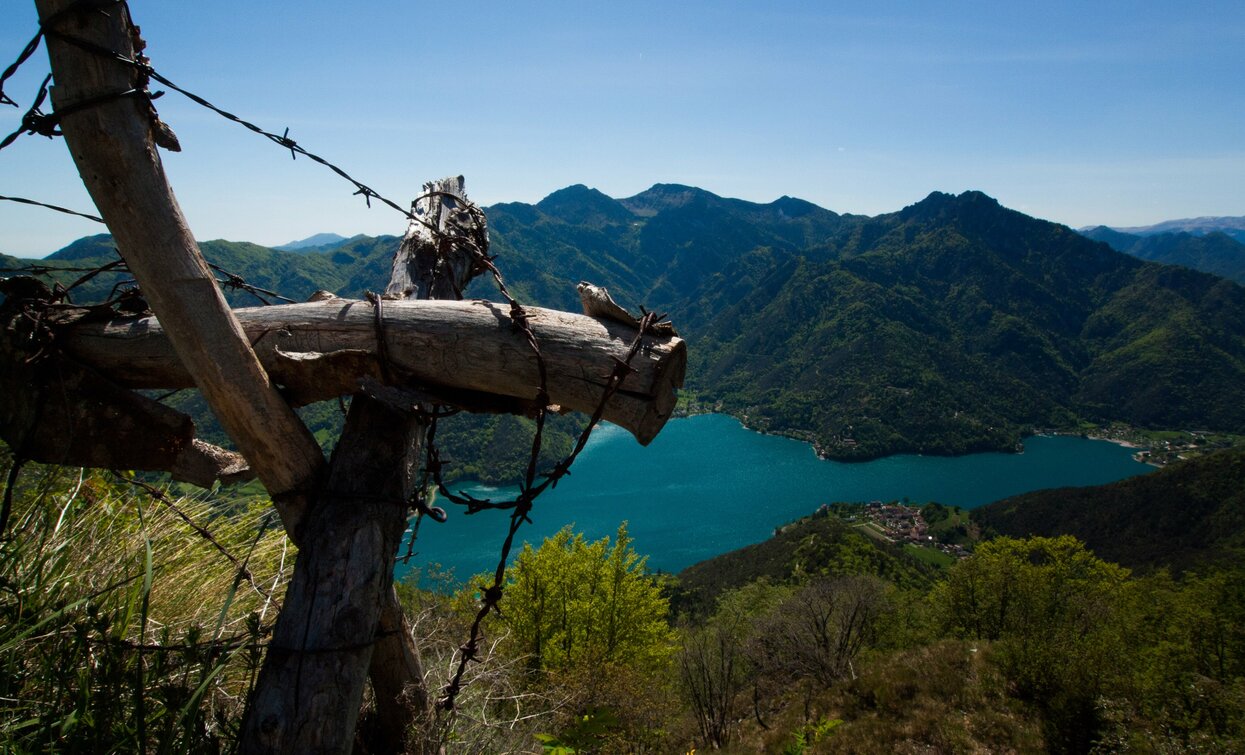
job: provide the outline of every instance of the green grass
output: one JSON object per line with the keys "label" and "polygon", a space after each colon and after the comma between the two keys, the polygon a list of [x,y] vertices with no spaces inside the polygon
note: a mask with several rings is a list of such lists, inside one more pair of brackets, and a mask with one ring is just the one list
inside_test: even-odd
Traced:
{"label": "green grass", "polygon": [[905,544],[903,548],[906,553],[921,561],[932,565],[939,568],[945,568],[950,566],[959,560],[955,557],[934,548],[928,548],[909,544]]}
{"label": "green grass", "polygon": [[866,535],[884,543],[891,543],[892,541],[885,533],[881,526],[872,521],[859,524],[853,525],[854,528]]}
{"label": "green grass", "polygon": [[[278,597],[294,560],[265,502],[222,504],[205,497],[160,500],[107,474],[29,465],[19,478],[6,540],[0,543],[0,752],[214,752],[233,747],[242,709],[262,655],[262,637],[279,609]],[[186,518],[214,536],[214,544],[188,523]]]}

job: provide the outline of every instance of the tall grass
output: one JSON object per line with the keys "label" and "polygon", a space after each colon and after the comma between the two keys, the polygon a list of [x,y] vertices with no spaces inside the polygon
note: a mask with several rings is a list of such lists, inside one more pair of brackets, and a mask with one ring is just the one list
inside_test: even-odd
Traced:
{"label": "tall grass", "polygon": [[265,500],[224,505],[207,496],[168,498],[107,474],[73,469],[26,467],[15,492],[9,529],[0,545],[0,752],[219,752],[233,749],[238,723],[262,653],[263,639],[279,608],[277,601],[294,558]]}

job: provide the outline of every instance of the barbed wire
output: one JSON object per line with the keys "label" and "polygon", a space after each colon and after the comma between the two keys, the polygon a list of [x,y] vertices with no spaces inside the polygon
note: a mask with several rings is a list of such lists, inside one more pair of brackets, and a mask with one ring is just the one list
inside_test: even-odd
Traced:
{"label": "barbed wire", "polygon": [[7,105],[18,107],[17,103],[4,93],[3,86],[32,55],[37,49],[45,34],[46,28],[71,15],[89,12],[104,12],[104,7],[119,4],[125,0],[77,0],[47,18],[40,21],[40,28],[19,54],[14,62],[8,66],[0,76],[0,106]]}
{"label": "barbed wire", "polygon": [[52,210],[66,214],[80,217],[100,223],[106,222],[100,217],[94,215],[77,211],[60,206],[20,197],[13,197],[0,195],[0,201],[7,201],[40,207]]}
{"label": "barbed wire", "polygon": [[[123,259],[119,258],[104,265],[95,267],[76,267],[33,264],[15,267],[0,267],[0,273],[17,273],[38,276],[53,277],[58,274],[73,272],[86,273],[66,287],[57,286],[57,300],[67,300],[69,292],[100,274],[107,272],[129,273],[129,269]],[[225,289],[240,290],[249,293],[267,307],[273,303],[264,297],[271,297],[286,303],[295,303],[297,301],[273,291],[251,284],[241,275],[230,271],[212,262],[207,262],[208,266],[223,276],[215,279]],[[118,289],[136,283],[131,279],[117,281],[103,305],[111,306],[119,302]],[[121,295],[132,297],[137,295],[138,288],[135,288]],[[142,310],[125,312],[134,315]]]}
{"label": "barbed wire", "polygon": [[22,134],[60,135],[54,128],[59,119],[73,112],[121,97],[142,96],[152,99],[158,98],[163,92],[147,93],[147,80],[152,79],[222,117],[264,137],[281,148],[290,150],[292,160],[301,155],[329,169],[355,187],[354,195],[362,195],[369,209],[375,199],[431,231],[437,230],[422,218],[371,188],[331,161],[306,149],[290,138],[288,127],[279,135],[219,107],[203,97],[178,85],[157,71],[141,53],[133,58],[97,44],[51,28],[60,19],[72,13],[99,10],[103,5],[120,4],[125,0],[81,0],[42,22],[39,31],[0,78],[0,104],[18,104],[3,92],[3,84],[33,53],[42,38],[51,36],[97,55],[132,67],[139,73],[140,81],[135,88],[74,105],[71,110],[62,109],[46,115],[39,110],[46,95],[51,73],[43,82],[32,106],[22,120],[22,127],[0,142],[1,150]]}
{"label": "barbed wire", "polygon": [[590,435],[600,421],[607,405],[627,374],[633,371],[630,364],[639,351],[648,328],[656,322],[657,316],[648,312],[641,320],[638,331],[624,359],[618,361],[608,380],[596,409],[580,435],[571,453],[556,465],[539,484],[535,483],[535,470],[542,445],[542,436],[548,405],[542,356],[540,360],[542,382],[540,392],[544,399],[538,414],[526,479],[515,500],[499,503],[456,495],[446,487],[440,476],[441,463],[435,444],[436,417],[430,421],[426,442],[428,453],[426,465],[436,477],[438,488],[449,500],[468,506],[469,513],[490,509],[511,509],[510,522],[491,585],[481,585],[481,604],[473,620],[468,641],[459,648],[459,661],[451,681],[445,686],[439,706],[444,710],[452,711],[468,664],[476,660],[483,622],[492,611],[500,614],[499,605],[503,594],[506,569],[517,532],[524,522],[530,522],[528,515],[536,498],[568,474],[573,463],[585,446]]}
{"label": "barbed wire", "polygon": [[[50,138],[61,134],[56,129],[56,120],[41,110],[42,105],[48,94],[48,85],[52,77],[51,72],[43,79],[33,103],[23,116],[19,128],[0,141],[0,150],[7,148],[21,136],[38,134]],[[9,103],[13,101],[5,96]]]}
{"label": "barbed wire", "polygon": [[[625,358],[617,361],[604,386],[601,399],[570,453],[541,476],[538,471],[550,401],[546,364],[527,312],[509,290],[493,258],[471,237],[448,233],[369,187],[329,160],[307,150],[290,137],[288,128],[278,135],[221,108],[201,96],[177,85],[150,65],[150,61],[138,51],[134,58],[51,28],[53,19],[43,20],[40,31],[1,79],[0,84],[33,52],[41,36],[51,36],[99,56],[130,66],[139,73],[136,88],[77,105],[74,110],[99,104],[105,100],[128,96],[159,97],[147,93],[147,80],[156,81],[218,115],[249,130],[290,151],[292,160],[301,155],[327,168],[355,187],[354,195],[362,195],[369,208],[373,198],[432,232],[441,260],[449,249],[463,244],[472,256],[472,275],[487,271],[508,305],[513,329],[520,334],[534,355],[538,374],[535,425],[530,452],[519,494],[512,501],[496,502],[453,493],[446,485],[440,473],[444,463],[435,442],[438,413],[435,407],[424,415],[427,427],[424,486],[409,503],[418,512],[413,537],[423,516],[433,512],[423,497],[427,495],[429,474],[442,494],[454,503],[466,506],[468,515],[487,509],[510,509],[510,522],[491,585],[481,585],[481,603],[472,624],[467,642],[459,648],[459,663],[438,704],[441,709],[452,712],[468,664],[476,660],[484,620],[499,609],[509,556],[521,525],[528,521],[535,499],[565,476],[602,417],[608,403],[632,369],[631,364],[649,328],[662,318],[646,312]],[[23,119],[23,128],[6,139],[1,148],[23,133],[37,133],[52,136],[57,119],[70,113],[64,110],[47,115],[38,111],[46,94],[46,79],[34,105]],[[484,229],[483,211],[462,197],[448,192],[429,191],[411,202],[440,195],[452,197]],[[249,291],[263,301],[261,294],[282,298],[278,294],[251,286],[239,277],[212,266],[227,277],[221,284]],[[386,375],[390,372],[383,333],[378,333],[379,357]],[[383,328],[381,296],[368,296],[375,309],[378,330]],[[80,0],[73,8],[98,7],[87,0]],[[0,89],[0,101],[15,104]],[[103,0],[111,4],[124,0]],[[463,292],[455,288],[458,299]]]}
{"label": "barbed wire", "polygon": [[[329,169],[355,187],[354,195],[362,195],[369,208],[373,198],[402,214],[410,220],[426,227],[431,231],[435,230],[431,224],[355,178],[339,166],[323,157],[308,150],[289,137],[289,127],[285,128],[282,134],[276,134],[214,104],[205,98],[180,86],[154,68],[146,57],[140,54],[134,58],[75,36],[51,28],[45,21],[42,26],[44,36],[53,37],[104,58],[130,66],[140,74],[140,85],[133,91],[146,92],[146,79],[154,80],[218,115],[264,137],[281,148],[289,150],[293,160],[301,155]],[[111,96],[129,96],[130,91]],[[83,105],[94,105],[100,103],[92,102]]]}

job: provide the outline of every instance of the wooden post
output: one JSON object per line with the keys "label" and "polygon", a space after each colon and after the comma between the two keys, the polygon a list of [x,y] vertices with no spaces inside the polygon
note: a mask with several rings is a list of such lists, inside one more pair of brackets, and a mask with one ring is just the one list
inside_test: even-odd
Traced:
{"label": "wooden post", "polygon": [[[333,298],[315,302],[235,310],[235,314],[261,362],[295,405],[330,399],[358,390],[360,378],[385,379],[379,363],[381,332],[386,344],[384,352],[392,379],[401,382],[413,381],[470,406],[471,399],[492,403],[492,411],[504,411],[506,396],[512,409],[531,402],[540,385],[535,355],[521,333],[514,329],[507,306],[485,301],[382,301],[383,326],[377,327],[375,306],[366,301]],[[617,359],[624,359],[638,328],[634,324],[527,306],[528,321],[540,343],[548,373],[547,389],[554,404],[589,414],[595,410]],[[192,374],[173,350],[164,328],[152,317],[131,317],[105,321],[86,319],[59,327],[57,342],[65,352],[125,388],[169,389],[193,386]],[[604,418],[628,429],[643,443],[649,443],[671,415],[686,368],[686,344],[676,336],[647,334],[629,372],[607,405]]]}
{"label": "wooden post", "polygon": [[[288,533],[296,540],[306,494],[323,464],[322,452],[310,433],[271,384],[206,265],[169,186],[154,140],[150,105],[143,97],[128,96],[99,102],[66,115],[59,125],[84,183],[105,220],[121,254],[204,397],[275,501]],[[137,87],[139,74],[133,67],[91,52],[49,33],[45,39],[56,84],[50,93],[58,111]],[[133,59],[137,36],[125,4],[110,6],[107,14],[83,9],[55,19],[54,30]],[[49,19],[73,4],[73,0],[35,0],[40,19]]]}
{"label": "wooden post", "polygon": [[[132,59],[142,47],[124,4],[110,5],[106,14],[71,0],[35,0],[41,19],[53,19],[47,42],[57,85],[51,93],[68,145],[84,181],[176,353],[175,365],[194,381],[276,503],[288,533],[299,547],[295,568],[242,729],[240,750],[245,753],[346,753],[352,748],[364,684],[377,645],[398,667],[373,669],[375,688],[390,711],[409,682],[420,676],[418,661],[391,588],[394,558],[404,528],[422,427],[363,394],[356,395],[322,487],[317,487],[324,461],[318,446],[278,391],[209,272],[168,185],[154,141],[158,124],[133,67],[60,38],[61,34]],[[568,334],[561,345],[541,340],[547,363],[563,365],[555,372],[571,407],[586,402],[610,371],[595,368],[616,349],[620,328],[591,320],[593,333],[586,341],[556,315],[549,315],[549,328]],[[456,256],[452,240],[432,234],[431,246],[418,242],[396,263],[392,286],[402,298],[459,294],[475,266],[470,257]],[[678,338],[665,338],[667,367],[654,366],[648,378],[616,394],[625,420],[642,440],[656,434],[673,407],[673,388],[681,384],[685,353]],[[502,350],[470,355],[454,375],[470,391],[483,394],[500,387],[502,394],[530,401],[535,395],[530,354],[507,361],[504,336],[491,339]],[[423,209],[440,226],[453,224],[452,237],[475,222],[462,214],[460,179],[431,192]],[[489,329],[509,328],[507,312],[485,303],[473,315]],[[381,745],[396,750],[411,716],[408,709]],[[300,361],[296,356],[273,349],[276,363]],[[184,433],[173,417],[167,435],[181,439]],[[385,365],[383,332],[372,340]],[[472,363],[479,358],[496,364],[480,372]],[[347,349],[335,355],[352,364],[359,362]],[[414,711],[428,708],[426,690]],[[498,368],[514,375],[497,379]]]}
{"label": "wooden post", "polygon": [[[469,212],[464,177],[458,176],[424,184],[424,195],[416,202],[412,213],[424,222],[411,221],[398,253],[394,257],[386,296],[411,300],[460,299],[475,270],[476,254],[485,255],[488,250],[487,230],[482,213]],[[435,714],[416,646],[403,610],[391,585],[381,606],[381,630],[370,668],[377,715],[376,742],[382,751],[400,751],[405,748],[421,753],[437,752],[439,743],[435,736]],[[420,481],[417,475],[428,427],[417,417],[407,417],[406,421],[407,444],[402,467],[406,475],[403,487],[407,500],[424,492],[417,489]]]}
{"label": "wooden post", "polygon": [[[299,558],[243,730],[243,753],[344,752],[352,742],[365,678],[370,674],[376,699],[377,721],[374,745],[384,752],[405,751],[412,728],[422,721],[425,725],[411,743],[416,751],[436,751],[430,734],[433,715],[416,647],[394,591],[392,581],[395,555],[405,524],[425,429],[414,416],[403,416],[371,397],[356,393],[331,463],[328,490],[308,516],[304,549],[315,557]],[[428,185],[416,213],[437,229],[437,233],[414,221],[395,259],[389,297],[420,299],[440,295],[459,296],[472,271],[467,249],[455,250],[438,235],[457,236],[476,228],[452,211],[464,203],[462,177]],[[340,706],[354,706],[348,723],[340,720]],[[482,253],[488,246],[482,221],[478,229]],[[344,626],[340,619],[344,610],[352,617]]]}

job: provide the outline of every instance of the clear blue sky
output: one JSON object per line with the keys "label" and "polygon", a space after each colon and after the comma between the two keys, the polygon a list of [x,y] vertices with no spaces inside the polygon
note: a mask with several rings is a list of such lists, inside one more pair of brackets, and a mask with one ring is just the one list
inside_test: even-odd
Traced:
{"label": "clear blue sky", "polygon": [[[163,2],[131,1],[155,67],[176,82],[273,131],[283,131],[388,196],[406,203],[426,179],[461,172],[479,202],[534,201],[559,188],[580,182],[622,198],[660,181],[693,184],[722,195],[763,202],[791,194],[840,212],[872,214],[894,211],[935,191],[983,190],[1016,210],[1070,225],[1142,225],[1178,217],[1245,214],[1245,2],[1160,2],[542,2]],[[318,233],[402,233],[402,216],[383,208],[368,209],[339,178],[170,93],[156,104],[186,149],[164,157],[175,190],[197,236],[276,244]],[[91,210],[63,142],[27,136],[0,154],[0,192]],[[0,252],[38,257],[98,228],[87,222],[0,201]],[[0,11],[0,66],[12,60],[35,29],[33,1],[8,0]],[[26,107],[47,66],[42,49],[5,89]],[[15,130],[21,110],[0,109],[0,132]]]}

